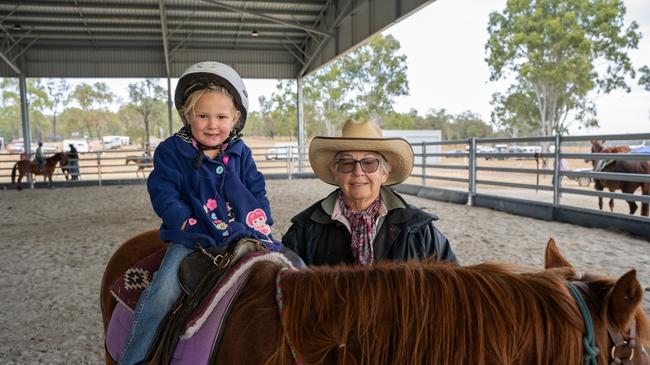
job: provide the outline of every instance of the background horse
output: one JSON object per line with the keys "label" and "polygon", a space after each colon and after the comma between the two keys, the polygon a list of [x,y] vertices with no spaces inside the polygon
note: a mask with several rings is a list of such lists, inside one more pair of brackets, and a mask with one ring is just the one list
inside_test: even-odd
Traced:
{"label": "background horse", "polygon": [[[516,272],[504,265],[492,264],[459,267],[433,262],[383,263],[370,267],[345,266],[312,268],[283,274],[277,282],[279,267],[271,262],[257,263],[235,303],[224,329],[215,364],[293,364],[292,352],[305,364],[545,364],[566,365],[583,363],[584,321],[577,303],[567,288],[568,281],[577,282],[594,324],[595,343],[600,350],[595,363],[605,365],[616,359],[634,358],[633,364],[650,364],[642,345],[650,343],[650,322],[640,306],[643,292],[633,269],[617,280],[591,275],[576,276],[576,271],[560,253],[552,239],[546,248],[545,271],[534,273]],[[156,230],[135,237],[123,244],[109,260],[102,282],[101,306],[105,332],[116,302],[109,290],[112,282],[131,265],[162,247]],[[615,342],[608,337],[608,321],[615,337],[636,336],[633,348],[612,347]],[[276,300],[277,293],[282,300],[281,311]],[[107,365],[116,363],[106,354]]]}
{"label": "background horse", "polygon": [[136,171],[136,177],[139,177],[139,172],[141,172],[144,179],[145,175],[145,168],[149,168],[153,167],[153,158],[149,156],[145,155],[146,156],[127,156],[126,159],[125,164],[128,166],[129,162],[133,162],[139,167]]}
{"label": "background horse", "polygon": [[68,159],[65,153],[60,152],[47,158],[45,164],[44,171],[40,171],[38,164],[35,164],[28,160],[19,160],[14,166],[12,170],[12,184],[16,184],[16,173],[18,170],[17,190],[22,190],[21,184],[22,178],[28,173],[32,173],[36,175],[44,175],[44,182],[47,178],[49,188],[53,188],[52,178],[56,165],[61,161],[67,163]]}
{"label": "background horse", "polygon": [[[650,174],[650,162],[637,160],[614,160],[601,169],[600,167],[599,160],[592,160],[593,170],[600,172],[625,173],[642,174]],[[633,194],[640,187],[642,191],[642,195],[650,195],[650,183],[598,179],[594,179],[594,186],[596,190],[602,191],[606,188],[613,192],[620,189],[623,193]],[[591,153],[631,153],[630,146],[620,146],[606,147],[603,145],[604,141],[591,141],[592,144]],[[633,215],[639,207],[634,200],[627,200],[629,207],[629,214]],[[649,205],[645,202],[641,204],[641,216],[649,216]],[[614,203],[612,198],[610,198],[609,205],[611,211],[613,211]],[[599,209],[602,209],[602,197],[598,196]]]}

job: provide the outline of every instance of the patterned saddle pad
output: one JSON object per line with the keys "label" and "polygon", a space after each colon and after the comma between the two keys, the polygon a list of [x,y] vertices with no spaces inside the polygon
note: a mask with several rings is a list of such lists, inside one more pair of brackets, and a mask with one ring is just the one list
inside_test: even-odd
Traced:
{"label": "patterned saddle pad", "polygon": [[[207,364],[213,349],[213,345],[218,343],[218,337],[222,330],[224,317],[246,280],[253,265],[260,261],[270,261],[284,267],[293,267],[285,256],[279,253],[269,253],[265,254],[255,253],[241,259],[226,272],[219,284],[213,288],[200,305],[193,313],[185,327],[185,331],[176,347],[172,361],[172,365],[189,364]],[[106,335],[106,348],[113,359],[120,359],[130,326],[133,320],[133,312],[137,304],[139,296],[147,286],[164,257],[165,249],[162,249],[139,262],[129,269],[115,281],[111,287],[111,291],[118,302],[113,312]]]}

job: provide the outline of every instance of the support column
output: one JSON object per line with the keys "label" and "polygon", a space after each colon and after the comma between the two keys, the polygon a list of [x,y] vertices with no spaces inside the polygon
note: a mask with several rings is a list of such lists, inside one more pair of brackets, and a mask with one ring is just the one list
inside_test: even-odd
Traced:
{"label": "support column", "polygon": [[168,98],[167,102],[168,110],[168,118],[169,136],[172,136],[174,132],[173,130],[173,126],[172,107],[173,103],[171,93],[171,80],[169,76],[167,78],[167,90]]}
{"label": "support column", "polygon": [[554,141],[554,164],[552,180],[553,179],[553,207],[559,207],[560,199],[561,177],[560,178],[561,168],[561,156],[560,154],[561,138],[559,133],[556,133]]}
{"label": "support column", "polygon": [[304,119],[303,104],[304,100],[303,95],[302,79],[300,76],[297,80],[297,111],[298,133],[298,137],[299,163],[298,170],[300,174],[304,172],[305,163],[304,163],[306,154],[305,145],[305,136]]}
{"label": "support column", "polygon": [[[27,92],[26,79],[24,74],[19,75],[19,89],[21,104],[21,114],[23,134],[24,146],[24,152],[31,160],[31,135],[29,119],[28,110],[28,101],[26,93]],[[30,188],[34,188],[34,182],[31,174],[27,174],[28,181]]]}
{"label": "support column", "polygon": [[477,190],[476,185],[477,175],[476,162],[476,137],[472,137],[468,139],[469,149],[469,186],[468,205],[473,206]]}

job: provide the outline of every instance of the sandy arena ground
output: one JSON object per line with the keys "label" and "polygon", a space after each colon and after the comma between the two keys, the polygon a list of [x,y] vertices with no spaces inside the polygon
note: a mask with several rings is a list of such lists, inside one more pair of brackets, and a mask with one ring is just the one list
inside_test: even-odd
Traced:
{"label": "sandy arena ground", "polygon": [[[59,188],[52,190],[0,191],[0,364],[100,364],[103,360],[103,338],[98,296],[104,266],[114,250],[124,241],[141,232],[158,227],[159,220],[152,211],[144,185],[101,187]],[[565,255],[579,269],[619,275],[631,268],[636,268],[643,286],[650,286],[650,242],[624,234],[604,230],[584,228],[562,223],[545,222],[489,210],[405,196],[408,202],[440,216],[438,227],[451,239],[455,252],[465,265],[491,260],[500,260],[542,267],[544,248],[549,237],[554,237]],[[293,215],[330,191],[332,187],[315,180],[271,181],[267,183],[275,221],[274,235],[279,238],[286,230]],[[650,313],[650,293],[646,291],[645,308]]]}

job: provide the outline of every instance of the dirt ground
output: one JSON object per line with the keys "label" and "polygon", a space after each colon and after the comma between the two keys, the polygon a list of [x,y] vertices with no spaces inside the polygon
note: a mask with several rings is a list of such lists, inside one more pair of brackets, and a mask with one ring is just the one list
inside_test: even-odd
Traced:
{"label": "dirt ground", "polygon": [[[104,266],[117,247],[126,240],[142,232],[159,227],[160,220],[152,211],[145,185],[126,185],[24,190],[0,190],[0,332],[0,363],[9,365],[64,364],[101,364],[104,348],[98,295]],[[462,264],[468,265],[486,261],[504,261],[528,265],[541,269],[546,242],[553,237],[568,260],[578,268],[618,276],[635,267],[639,279],[645,287],[650,286],[650,241],[606,230],[584,228],[562,223],[541,221],[486,209],[428,200],[405,195],[407,201],[440,217],[437,226],[449,239]],[[334,188],[314,179],[303,180],[268,180],[267,188],[275,222],[273,235],[280,238],[288,228],[292,217]],[[650,293],[646,292],[645,309],[650,313]]]}

